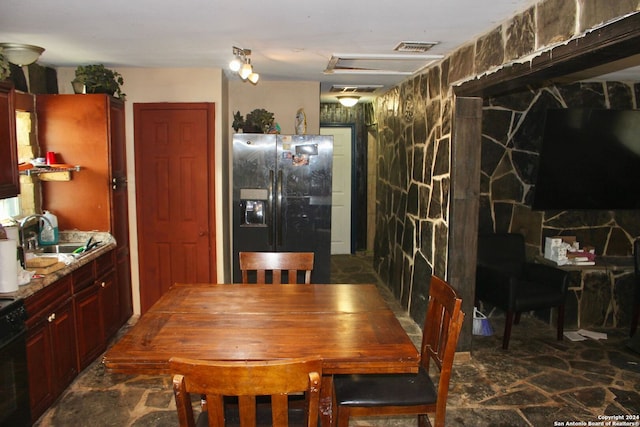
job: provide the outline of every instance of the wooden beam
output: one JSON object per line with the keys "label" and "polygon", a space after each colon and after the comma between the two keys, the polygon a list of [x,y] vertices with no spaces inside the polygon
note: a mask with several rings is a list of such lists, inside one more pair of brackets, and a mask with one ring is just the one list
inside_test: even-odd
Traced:
{"label": "wooden beam", "polygon": [[495,72],[464,83],[453,88],[457,96],[479,96],[486,97],[521,90],[526,87],[547,85],[555,79],[580,71],[602,65],[640,53],[640,11],[591,31],[580,37],[574,39],[543,52],[526,62],[508,64]]}

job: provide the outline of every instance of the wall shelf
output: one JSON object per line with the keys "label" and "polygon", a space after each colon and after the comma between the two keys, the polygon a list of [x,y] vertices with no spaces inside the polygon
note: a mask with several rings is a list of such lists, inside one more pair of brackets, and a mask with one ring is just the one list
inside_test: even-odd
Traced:
{"label": "wall shelf", "polygon": [[32,176],[37,176],[40,180],[47,181],[67,181],[71,179],[71,175],[70,172],[76,171],[76,172],[81,170],[81,166],[77,165],[76,166],[63,168],[51,167],[32,167],[34,168],[19,171],[19,175]]}
{"label": "wall shelf", "polygon": [[50,173],[64,172],[79,171],[81,170],[81,166],[77,165],[76,166],[65,168],[43,167],[36,167],[29,169],[19,171],[20,175],[25,175],[29,176],[34,175],[38,175]]}

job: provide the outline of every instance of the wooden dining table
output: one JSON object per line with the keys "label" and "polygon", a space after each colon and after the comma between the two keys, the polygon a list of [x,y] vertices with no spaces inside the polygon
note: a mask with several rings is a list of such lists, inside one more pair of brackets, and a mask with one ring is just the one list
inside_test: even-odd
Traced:
{"label": "wooden dining table", "polygon": [[103,362],[108,371],[129,374],[169,374],[168,360],[175,356],[208,360],[266,360],[318,356],[323,359],[323,380],[321,392],[321,425],[331,425],[332,378],[333,374],[418,372],[419,353],[401,325],[374,285],[352,284],[273,285],[246,284],[187,284],[177,283],[160,298],[105,354]]}

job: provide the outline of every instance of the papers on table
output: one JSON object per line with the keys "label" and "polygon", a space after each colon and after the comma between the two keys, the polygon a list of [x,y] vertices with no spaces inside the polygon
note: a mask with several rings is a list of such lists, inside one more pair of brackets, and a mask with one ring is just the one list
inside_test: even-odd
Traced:
{"label": "papers on table", "polygon": [[597,340],[602,339],[607,339],[607,334],[599,332],[591,331],[583,329],[579,329],[578,331],[570,331],[564,332],[564,336],[568,339],[572,341],[581,341],[585,340],[589,338]]}

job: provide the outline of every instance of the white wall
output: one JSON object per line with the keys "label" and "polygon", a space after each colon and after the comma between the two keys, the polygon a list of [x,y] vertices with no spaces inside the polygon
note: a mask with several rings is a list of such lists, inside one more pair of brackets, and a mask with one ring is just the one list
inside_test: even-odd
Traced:
{"label": "white wall", "polygon": [[295,117],[299,108],[303,108],[307,119],[307,134],[319,134],[320,93],[320,83],[307,81],[276,81],[272,82],[266,81],[259,81],[256,85],[238,80],[229,80],[229,106],[228,110],[229,116],[232,121],[234,112],[239,111],[244,117],[253,110],[261,108],[273,113],[275,121],[280,125],[282,134],[295,134]]}
{"label": "white wall", "polygon": [[[223,107],[228,104],[227,85],[226,78],[221,69],[191,69],[113,68],[123,76],[124,82],[122,89],[126,96],[125,110],[126,130],[128,191],[132,274],[132,290],[135,315],[140,313],[137,225],[136,218],[134,136],[133,103],[167,102],[206,102],[215,103],[215,174],[215,199],[217,221],[216,240],[218,281],[224,281],[225,267],[230,262],[225,258],[228,235],[225,225],[229,219],[224,209],[227,204],[226,199],[229,187],[228,144],[221,143],[229,139],[227,109]],[[75,68],[58,68],[59,93],[74,93],[70,82],[74,79]]]}

